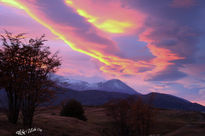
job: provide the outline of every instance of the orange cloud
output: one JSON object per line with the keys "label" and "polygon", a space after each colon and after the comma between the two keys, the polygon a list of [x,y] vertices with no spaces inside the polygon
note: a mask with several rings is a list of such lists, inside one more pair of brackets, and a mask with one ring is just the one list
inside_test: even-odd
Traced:
{"label": "orange cloud", "polygon": [[[115,33],[126,34],[131,32],[131,30],[135,30],[139,28],[143,25],[143,20],[145,19],[145,15],[137,11],[123,7],[119,1],[115,2],[111,1],[112,2],[104,3],[96,0],[95,5],[88,0],[83,3],[78,0],[72,1],[73,0],[68,0],[63,3],[73,8],[73,14],[79,14],[83,19],[81,21],[87,20],[84,22],[80,22],[79,21],[80,25],[85,25],[85,27],[79,28],[73,23],[69,24],[70,19],[60,23],[58,17],[55,21],[47,16],[41,8],[38,8],[37,5],[34,5],[35,0],[30,1],[22,0],[0,0],[2,2],[19,8],[24,10],[29,16],[48,29],[55,35],[57,36],[67,44],[74,50],[87,55],[91,57],[96,59],[101,62],[101,66],[100,70],[107,73],[119,76],[124,75],[142,75],[148,73],[153,73],[158,72],[164,69],[168,66],[172,64],[170,61],[181,59],[183,57],[179,57],[168,49],[160,48],[152,44],[152,40],[145,35],[149,34],[151,31],[149,29],[140,35],[139,39],[148,43],[148,47],[155,58],[149,61],[136,61],[129,59],[122,58],[118,56],[114,55],[118,50],[117,45],[108,36],[109,33]],[[53,8],[48,10],[54,10]],[[67,17],[65,14],[65,18]]]}
{"label": "orange cloud", "polygon": [[141,13],[138,11],[132,9],[126,8],[124,8],[120,1],[108,1],[104,2],[100,1],[96,1],[84,0],[83,4],[82,1],[78,0],[65,0],[65,2],[76,10],[78,14],[86,18],[88,22],[92,23],[95,26],[103,31],[110,33],[120,34],[124,33],[122,34],[133,32],[133,30],[142,26],[145,16]]}
{"label": "orange cloud", "polygon": [[156,57],[149,62],[154,65],[155,65],[155,68],[151,71],[148,73],[153,74],[154,74],[161,71],[165,70],[168,66],[175,64],[172,62],[171,61],[183,59],[183,57],[181,57],[170,51],[169,49],[157,47],[157,46],[152,43],[156,40],[154,40],[150,38],[149,39],[149,34],[153,32],[153,30],[151,29],[146,29],[148,30],[144,32],[139,36],[139,40],[144,41],[145,41],[149,44],[147,46],[152,54]]}

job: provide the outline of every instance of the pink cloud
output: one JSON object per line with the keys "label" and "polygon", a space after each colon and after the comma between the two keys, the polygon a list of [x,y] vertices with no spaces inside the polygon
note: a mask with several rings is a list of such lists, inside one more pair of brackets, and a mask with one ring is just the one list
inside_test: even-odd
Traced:
{"label": "pink cloud", "polygon": [[[197,49],[196,48],[198,34],[193,25],[189,23],[194,21],[188,19],[184,12],[179,12],[179,14],[172,8],[191,7],[196,4],[196,3],[191,0],[173,0],[170,7],[170,0],[165,0],[161,3],[153,1],[148,4],[146,0],[134,0],[132,6],[128,6],[129,2],[126,0],[127,4],[123,4],[121,0],[98,0],[100,1],[86,0],[83,2],[80,0],[68,0],[72,2],[65,3],[64,1],[52,0],[46,0],[42,1],[38,0],[13,0],[22,5],[24,7],[21,13],[28,17],[25,21],[37,21],[40,26],[30,26],[26,27],[22,26],[4,26],[9,30],[22,31],[40,33],[50,30],[50,34],[62,40],[61,42],[54,45],[55,50],[60,49],[64,57],[62,69],[58,73],[62,75],[76,75],[90,77],[97,75],[102,76],[107,79],[114,78],[119,78],[127,83],[143,92],[158,91],[156,92],[170,93],[175,94],[175,90],[171,88],[167,88],[162,86],[157,86],[153,83],[144,81],[145,80],[161,82],[165,80],[170,82],[171,81],[179,80],[175,82],[191,88],[192,81],[189,82],[185,79],[177,80],[185,76],[183,72],[190,75],[191,71],[196,71],[197,68],[181,69],[184,66],[188,67],[188,64],[192,62],[192,59]],[[123,55],[119,55],[120,50],[114,38],[126,36],[128,35],[132,35],[136,36],[136,41],[139,40],[147,43],[147,48],[146,48],[153,57],[145,60],[125,58]],[[78,58],[74,55],[73,51],[77,51],[77,57],[81,52],[83,55]],[[61,47],[62,41],[66,43]],[[129,44],[125,44],[125,49]],[[202,69],[198,69],[199,71],[203,71]],[[158,10],[163,9],[163,12]]]}

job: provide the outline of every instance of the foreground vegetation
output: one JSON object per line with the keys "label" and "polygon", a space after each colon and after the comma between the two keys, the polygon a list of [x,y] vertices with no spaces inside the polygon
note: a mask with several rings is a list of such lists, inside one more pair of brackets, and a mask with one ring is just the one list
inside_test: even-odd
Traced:
{"label": "foreground vegetation", "polygon": [[51,100],[55,94],[55,90],[49,89],[55,84],[49,78],[49,74],[56,72],[60,65],[61,65],[60,60],[56,53],[52,54],[48,46],[44,46],[44,42],[47,41],[43,38],[46,36],[42,36],[39,38],[34,39],[32,38],[25,38],[24,34],[13,35],[12,33],[6,31],[4,35],[0,35],[0,91],[4,90],[6,92],[6,96],[8,101],[5,107],[7,116],[10,123],[16,124],[17,123],[20,111],[21,111],[23,119],[23,123],[25,127],[32,127],[33,118],[35,111],[36,107],[43,103],[51,101]]}
{"label": "foreground vegetation", "polygon": [[[82,121],[78,119],[70,117],[64,117],[60,116],[61,106],[57,106],[59,107],[38,108],[34,120],[34,127],[42,129],[44,131],[37,133],[32,133],[33,135],[56,136],[113,136],[112,122],[113,122],[112,117],[108,116],[104,107],[84,107],[85,111],[85,116],[87,117],[87,121]],[[205,114],[196,112],[175,111],[173,110],[161,110],[157,109],[156,121],[151,131],[152,136],[203,136],[205,132]],[[1,136],[9,136],[14,135],[17,130],[22,129],[23,125],[22,124],[22,118],[20,118],[17,125],[14,125],[8,122],[4,114],[0,113],[0,132]]]}

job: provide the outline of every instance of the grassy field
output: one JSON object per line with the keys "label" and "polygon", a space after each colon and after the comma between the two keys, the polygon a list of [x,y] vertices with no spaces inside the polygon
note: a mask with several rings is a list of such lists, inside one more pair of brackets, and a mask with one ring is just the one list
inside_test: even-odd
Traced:
{"label": "grassy field", "polygon": [[[37,110],[34,120],[34,127],[42,129],[44,131],[37,133],[32,133],[32,135],[53,136],[112,136],[112,130],[111,125],[112,119],[106,115],[106,110],[102,107],[85,107],[85,114],[88,119],[87,122],[82,121],[74,118],[69,117],[65,117],[59,116],[60,111],[61,107],[51,107],[49,108],[42,108]],[[152,127],[152,134],[155,136],[204,136],[205,132],[205,114],[200,113],[196,112],[189,112],[169,110],[157,110],[154,115],[155,121]],[[22,129],[21,116],[17,125],[14,125],[7,122],[6,116],[2,113],[0,113],[0,136],[10,136],[15,135],[16,130]]]}

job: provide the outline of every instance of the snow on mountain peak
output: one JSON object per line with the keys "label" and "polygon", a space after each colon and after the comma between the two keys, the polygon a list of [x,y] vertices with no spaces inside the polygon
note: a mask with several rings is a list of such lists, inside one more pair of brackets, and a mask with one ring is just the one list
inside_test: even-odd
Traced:
{"label": "snow on mountain peak", "polygon": [[107,81],[94,83],[89,83],[84,81],[72,79],[69,79],[65,77],[57,75],[51,75],[51,79],[57,82],[58,85],[65,88],[68,88],[80,91],[93,90],[97,90],[111,92],[116,92],[132,94],[137,94],[137,92],[133,89],[118,79],[112,79]]}

